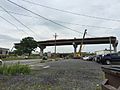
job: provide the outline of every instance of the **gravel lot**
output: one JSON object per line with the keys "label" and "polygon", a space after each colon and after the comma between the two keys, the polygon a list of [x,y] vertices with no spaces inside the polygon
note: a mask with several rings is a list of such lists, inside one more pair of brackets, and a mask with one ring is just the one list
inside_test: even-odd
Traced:
{"label": "gravel lot", "polygon": [[69,60],[62,60],[53,62],[49,62],[45,64],[44,65],[44,66],[38,64],[40,63],[35,64],[36,70],[33,70],[30,75],[26,75],[12,76],[6,76],[0,75],[0,90],[97,90],[96,87],[97,84],[101,84],[103,78],[103,74],[101,70],[101,65],[98,64],[94,62],[88,61],[78,60],[73,59]]}

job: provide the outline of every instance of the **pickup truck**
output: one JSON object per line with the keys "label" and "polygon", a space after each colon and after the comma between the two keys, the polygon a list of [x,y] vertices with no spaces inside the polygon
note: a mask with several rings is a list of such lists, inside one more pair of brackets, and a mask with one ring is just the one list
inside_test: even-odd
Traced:
{"label": "pickup truck", "polygon": [[111,65],[109,64],[113,63],[120,63],[120,53],[110,53],[112,54],[107,54],[101,57],[103,58],[99,61],[103,64]]}

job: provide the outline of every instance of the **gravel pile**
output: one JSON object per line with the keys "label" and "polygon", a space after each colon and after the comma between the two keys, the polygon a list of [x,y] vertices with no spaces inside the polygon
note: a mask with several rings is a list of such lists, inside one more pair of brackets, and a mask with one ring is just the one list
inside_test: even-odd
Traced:
{"label": "gravel pile", "polygon": [[97,64],[98,63],[87,61],[77,60],[71,59],[73,60],[64,60],[52,62],[49,62],[45,65],[49,65],[51,67],[47,68],[38,70],[38,69],[34,71],[29,75],[11,76],[6,76],[0,75],[0,90],[96,90],[96,86],[97,84],[101,84],[102,80],[103,73],[102,73],[101,69],[101,65]]}

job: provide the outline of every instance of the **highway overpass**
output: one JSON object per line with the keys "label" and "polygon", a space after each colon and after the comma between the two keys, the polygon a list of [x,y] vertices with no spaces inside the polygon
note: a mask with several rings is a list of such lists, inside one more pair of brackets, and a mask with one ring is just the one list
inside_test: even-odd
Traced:
{"label": "highway overpass", "polygon": [[[93,38],[85,38],[83,42],[83,44],[110,44],[110,40],[111,40],[111,44],[115,44],[117,39],[115,38],[117,37],[97,37]],[[73,45],[73,42],[77,44],[78,45],[81,43],[82,39],[76,38],[72,39],[60,39],[56,40],[56,44],[57,46],[66,45]],[[45,41],[38,41],[38,45],[41,46],[41,45],[46,46],[54,46],[55,44],[55,40],[47,40]]]}
{"label": "highway overpass", "polygon": [[[38,43],[38,46],[41,50],[42,53],[43,51],[46,47],[47,46],[53,46],[57,45],[55,46],[68,45],[73,45],[74,47],[74,52],[76,52],[76,50],[77,46],[81,44],[82,40],[82,38],[76,38],[72,39],[64,39],[52,40],[40,41],[36,42]],[[117,51],[117,49],[118,41],[116,37],[112,36],[108,37],[101,37],[87,38],[84,39],[83,44],[112,44],[113,47],[115,52]],[[19,45],[19,43],[16,43],[15,46]]]}

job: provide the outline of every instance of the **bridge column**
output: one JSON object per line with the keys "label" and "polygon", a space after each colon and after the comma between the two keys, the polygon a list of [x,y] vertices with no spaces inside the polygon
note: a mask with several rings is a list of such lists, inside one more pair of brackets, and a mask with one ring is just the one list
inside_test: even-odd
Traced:
{"label": "bridge column", "polygon": [[74,51],[74,58],[76,55],[77,49],[77,45],[74,41],[73,43]]}
{"label": "bridge column", "polygon": [[40,50],[40,56],[43,56],[44,50],[46,47],[47,46],[39,46]]}
{"label": "bridge column", "polygon": [[112,44],[114,51],[114,52],[118,52],[117,51],[118,40],[115,40],[117,41],[113,44]]}
{"label": "bridge column", "polygon": [[116,51],[117,53],[117,47],[113,47],[115,53]]}

